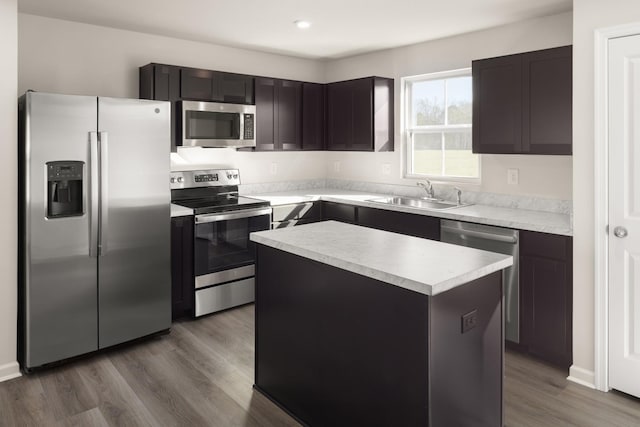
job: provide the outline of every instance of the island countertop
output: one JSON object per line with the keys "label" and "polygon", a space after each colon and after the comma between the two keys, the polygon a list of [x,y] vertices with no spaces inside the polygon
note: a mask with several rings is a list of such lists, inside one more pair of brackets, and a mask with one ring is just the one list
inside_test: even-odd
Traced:
{"label": "island countertop", "polygon": [[288,228],[251,233],[252,241],[390,284],[426,295],[433,296],[513,265],[513,257],[506,255],[373,229],[334,221],[324,221]]}

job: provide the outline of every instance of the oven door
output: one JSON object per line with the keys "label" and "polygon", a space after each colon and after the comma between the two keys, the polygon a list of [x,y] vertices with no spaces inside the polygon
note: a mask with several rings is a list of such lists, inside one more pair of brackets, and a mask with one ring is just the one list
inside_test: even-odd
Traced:
{"label": "oven door", "polygon": [[222,147],[250,147],[255,146],[254,129],[255,106],[193,101],[181,101],[182,116],[181,125],[183,146]]}
{"label": "oven door", "polygon": [[194,265],[196,280],[195,285],[196,289],[253,276],[255,259],[255,244],[249,238],[250,233],[270,229],[271,207],[261,208],[209,214],[196,216],[194,247]]}

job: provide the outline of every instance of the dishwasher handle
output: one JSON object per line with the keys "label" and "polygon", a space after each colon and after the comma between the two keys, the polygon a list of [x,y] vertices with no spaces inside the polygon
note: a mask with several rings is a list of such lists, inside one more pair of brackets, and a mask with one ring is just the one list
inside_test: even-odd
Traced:
{"label": "dishwasher handle", "polygon": [[441,231],[448,232],[460,235],[475,237],[487,240],[495,241],[504,243],[517,244],[519,239],[515,236],[509,236],[501,235],[479,231],[469,230],[464,229],[445,226],[441,226]]}

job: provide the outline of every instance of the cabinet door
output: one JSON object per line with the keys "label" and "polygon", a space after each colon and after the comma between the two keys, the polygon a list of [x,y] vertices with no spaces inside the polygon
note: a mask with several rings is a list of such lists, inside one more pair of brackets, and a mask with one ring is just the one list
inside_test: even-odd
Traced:
{"label": "cabinet door", "polygon": [[194,227],[193,217],[188,216],[172,218],[171,223],[171,264],[172,286],[172,319],[176,319],[182,317],[192,315],[194,304],[194,283],[193,260],[193,249]]}
{"label": "cabinet door", "polygon": [[323,220],[334,220],[354,224],[356,223],[356,207],[350,205],[338,203],[328,202],[323,202],[322,207],[322,216]]}
{"label": "cabinet door", "polygon": [[320,150],[324,149],[325,125],[325,85],[314,83],[305,83],[302,83],[302,150]]}
{"label": "cabinet door", "polygon": [[474,153],[517,153],[522,151],[522,60],[521,55],[512,55],[503,57],[473,61],[472,66],[473,92],[473,128],[472,149]]}
{"label": "cabinet door", "polygon": [[330,83],[327,88],[328,116],[328,134],[327,149],[336,151],[348,150],[353,138],[353,98],[352,81]]}
{"label": "cabinet door", "polygon": [[276,80],[276,93],[277,115],[276,119],[277,127],[276,148],[283,150],[300,150],[302,146],[301,119],[302,103],[302,82],[282,80]]}
{"label": "cabinet door", "polygon": [[276,120],[276,101],[277,97],[276,92],[276,83],[275,79],[261,78],[255,78],[255,85],[256,119],[256,150],[265,151],[272,151],[276,149],[276,133],[277,129]]}
{"label": "cabinet door", "polygon": [[572,154],[572,46],[556,48],[523,54],[523,122],[522,139],[523,151],[532,154]]}
{"label": "cabinet door", "polygon": [[214,71],[206,70],[183,68],[180,73],[180,99],[197,100],[210,101],[218,99],[218,92],[216,74]]}
{"label": "cabinet door", "polygon": [[520,281],[521,295],[521,344],[530,353],[542,359],[567,369],[572,362],[572,239],[568,237],[521,231]]}
{"label": "cabinet door", "polygon": [[372,228],[434,240],[440,240],[440,222],[439,218],[393,211],[389,211],[381,209],[358,207],[358,224]]}
{"label": "cabinet door", "polygon": [[251,76],[229,73],[221,73],[223,72],[217,74],[218,82],[218,90],[219,100],[222,102],[245,104],[254,104],[254,78]]}
{"label": "cabinet door", "polygon": [[352,81],[351,89],[352,93],[352,125],[353,133],[351,141],[348,144],[350,150],[359,151],[374,151],[373,118],[373,81],[370,77],[366,79],[360,79]]}

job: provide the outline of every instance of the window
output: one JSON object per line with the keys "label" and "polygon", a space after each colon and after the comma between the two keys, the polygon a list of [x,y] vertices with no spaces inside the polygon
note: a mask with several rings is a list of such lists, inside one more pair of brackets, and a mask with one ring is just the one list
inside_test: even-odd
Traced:
{"label": "window", "polygon": [[472,81],[470,69],[403,78],[405,95],[404,112],[407,161],[406,175],[412,177],[426,177],[450,181],[478,181],[480,176],[480,157],[472,152]]}

